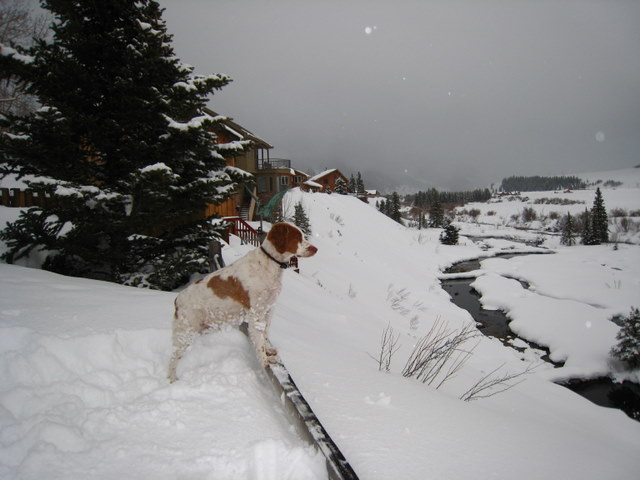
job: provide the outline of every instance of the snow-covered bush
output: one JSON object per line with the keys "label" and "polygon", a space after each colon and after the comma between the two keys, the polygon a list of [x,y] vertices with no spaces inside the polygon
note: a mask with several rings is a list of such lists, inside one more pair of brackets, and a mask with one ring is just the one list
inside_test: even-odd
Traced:
{"label": "snow-covered bush", "polygon": [[622,326],[616,337],[618,341],[617,345],[611,349],[611,356],[626,363],[630,368],[635,369],[640,367],[640,310],[637,308],[632,308],[629,316],[621,318]]}

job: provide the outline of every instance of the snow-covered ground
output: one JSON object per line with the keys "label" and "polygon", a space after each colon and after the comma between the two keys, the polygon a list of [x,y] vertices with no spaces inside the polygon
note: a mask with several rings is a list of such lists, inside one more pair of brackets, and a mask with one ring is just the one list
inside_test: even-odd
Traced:
{"label": "snow-covered ground", "polygon": [[[586,210],[592,208],[597,185],[601,188],[606,209],[610,214],[613,210],[617,216],[609,216],[610,240],[614,241],[640,244],[640,168],[630,168],[615,171],[590,173],[576,175],[591,185],[585,190],[562,191],[522,192],[518,195],[509,195],[493,198],[487,203],[476,202],[467,204],[457,209],[457,220],[462,221],[463,233],[479,236],[493,236],[498,235],[506,237],[522,238],[533,241],[538,235],[534,233],[513,232],[516,227],[519,231],[523,228],[552,232],[558,231],[560,218],[570,212],[574,219]],[[537,219],[524,223],[521,214],[525,208],[534,209]],[[622,184],[613,188],[603,186],[609,181],[618,182]],[[474,209],[478,215],[474,216],[468,215]]]}
{"label": "snow-covered ground", "polygon": [[[557,254],[485,260],[476,282],[486,305],[507,310],[523,334],[549,344],[555,357],[567,362],[558,370],[483,336],[472,339],[473,354],[455,377],[438,388],[402,376],[401,372],[414,344],[438,321],[452,330],[475,324],[468,313],[455,306],[439,284],[442,270],[456,261],[508,251],[534,250],[509,240],[487,239],[481,246],[464,237],[459,246],[443,246],[437,242],[439,230],[407,230],[355,198],[337,195],[308,194],[295,190],[287,194],[287,205],[301,201],[312,222],[312,241],[320,250],[315,257],[300,260],[301,274],[285,271],[283,292],[276,306],[270,338],[309,403],[362,479],[502,479],[521,478],[635,479],[640,468],[640,425],[617,410],[599,407],[550,380],[566,376],[623,375],[606,357],[617,328],[608,318],[636,306],[640,284],[640,245],[559,248],[552,237],[546,242]],[[118,478],[323,479],[324,467],[321,456],[297,437],[242,333],[231,331],[201,337],[179,366],[181,380],[169,386],[164,375],[169,355],[173,293],[152,292],[93,281],[63,277],[33,269],[0,264],[0,478]],[[533,365],[539,365],[511,389],[488,398],[465,402],[459,398],[477,381],[489,372],[518,374]],[[399,350],[393,355],[389,373],[377,371],[380,336],[388,325],[398,337]],[[234,240],[223,252],[227,264],[249,249]],[[472,224],[468,234],[501,230],[505,228]],[[527,280],[534,288],[527,292],[502,275]],[[1,208],[0,222],[15,216],[15,209]]]}

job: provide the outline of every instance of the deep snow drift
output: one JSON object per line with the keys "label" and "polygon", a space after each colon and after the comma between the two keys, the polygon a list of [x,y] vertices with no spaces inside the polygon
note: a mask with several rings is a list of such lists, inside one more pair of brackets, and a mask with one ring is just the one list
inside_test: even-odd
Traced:
{"label": "deep snow drift", "polygon": [[[475,382],[494,369],[507,373],[523,372],[539,361],[480,335],[466,346],[474,352],[457,375],[438,389],[400,374],[413,345],[438,320],[452,330],[474,324],[468,313],[454,306],[440,285],[441,270],[456,261],[504,251],[535,250],[506,240],[487,240],[483,248],[464,238],[460,246],[441,246],[437,241],[439,230],[407,230],[355,198],[337,195],[305,194],[296,190],[286,194],[285,205],[301,201],[312,222],[312,241],[320,250],[315,257],[300,260],[301,274],[285,271],[283,292],[276,306],[270,339],[314,410],[362,479],[576,478],[585,479],[635,479],[640,468],[640,425],[619,411],[599,407],[549,380],[558,374],[549,366],[541,364],[509,390],[488,398],[465,402],[459,399]],[[180,381],[170,386],[165,378],[170,349],[170,324],[174,294],[154,292],[65,277],[23,267],[0,265],[0,476],[4,478],[199,478],[312,479],[324,476],[323,458],[297,438],[242,334],[233,330],[200,338],[180,365]],[[618,281],[601,297],[597,284],[578,295],[583,278],[577,274],[575,290],[561,280],[565,290],[546,285],[550,277],[523,257],[511,261],[489,260],[483,262],[487,304],[496,288],[506,294],[495,296],[495,307],[518,309],[531,295],[596,307],[598,314],[588,318],[593,331],[605,332],[586,348],[567,343],[586,322],[551,329],[557,356],[573,360],[565,366],[586,376],[615,370],[601,355],[611,342],[609,315],[628,311],[638,289],[640,246],[622,245],[620,249],[576,247],[533,259],[588,265],[604,263]],[[394,354],[389,372],[380,372],[376,363],[382,331],[389,325],[398,337],[399,350]],[[498,273],[529,279],[536,292],[510,291]],[[223,251],[227,264],[250,248],[235,241]],[[534,330],[533,319],[524,319],[525,331]],[[13,209],[0,209],[0,219],[14,214]],[[537,301],[525,313],[539,306]]]}
{"label": "deep snow drift", "polygon": [[325,463],[315,451],[300,442],[291,431],[276,396],[266,382],[244,336],[237,331],[201,338],[184,365],[192,370],[181,381],[169,386],[165,376],[170,346],[170,322],[173,294],[143,291],[105,283],[63,277],[36,270],[0,265],[0,406],[0,477],[6,479],[75,479],[276,478],[321,479]]}

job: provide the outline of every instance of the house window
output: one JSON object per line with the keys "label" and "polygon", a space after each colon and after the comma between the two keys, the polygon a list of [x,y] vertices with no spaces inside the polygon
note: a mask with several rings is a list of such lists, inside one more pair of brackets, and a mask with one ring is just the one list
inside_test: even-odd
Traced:
{"label": "house window", "polygon": [[257,180],[257,187],[258,193],[263,193],[268,192],[270,191],[269,186],[269,180],[271,179],[264,177],[258,177]]}
{"label": "house window", "polygon": [[280,185],[281,187],[285,187],[289,185],[289,177],[285,176],[281,176],[280,179]]}

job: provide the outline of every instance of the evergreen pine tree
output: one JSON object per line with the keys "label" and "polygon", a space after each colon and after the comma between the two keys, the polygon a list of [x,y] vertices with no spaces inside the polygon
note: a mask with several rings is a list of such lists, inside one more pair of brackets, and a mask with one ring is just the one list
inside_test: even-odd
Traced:
{"label": "evergreen pine tree", "polygon": [[583,228],[581,238],[581,243],[584,245],[593,245],[597,244],[594,238],[592,227],[592,222],[591,213],[586,209],[582,216],[582,226]]}
{"label": "evergreen pine tree", "polygon": [[351,193],[356,193],[357,191],[357,186],[356,181],[352,173],[350,176],[348,187],[348,192]]}
{"label": "evergreen pine tree", "polygon": [[575,245],[575,226],[571,214],[567,213],[563,223],[561,242],[563,245],[570,246]]}
{"label": "evergreen pine tree", "polygon": [[355,193],[358,195],[361,195],[365,193],[365,186],[360,172],[358,171],[355,185],[356,185]]}
{"label": "evergreen pine tree", "polygon": [[401,207],[400,198],[397,192],[393,192],[389,207],[389,211],[388,215],[394,220],[399,223],[402,223],[401,218],[401,213],[400,211]]}
{"label": "evergreen pine tree", "polygon": [[436,191],[436,194],[430,206],[429,211],[429,227],[439,228],[444,226],[444,211],[441,203],[440,202],[439,196]]}
{"label": "evergreen pine tree", "polygon": [[335,192],[338,194],[344,195],[348,193],[348,186],[346,182],[341,178],[336,179],[335,188]]}
{"label": "evergreen pine tree", "polygon": [[45,0],[42,5],[55,16],[52,41],[39,41],[20,55],[2,56],[3,67],[22,80],[28,93],[34,95],[43,107],[26,117],[4,116],[0,128],[9,134],[0,137],[0,174],[34,175],[38,180],[29,182],[30,187],[46,191],[54,199],[45,207],[32,207],[0,234],[10,248],[4,258],[11,262],[37,248],[48,252],[44,267],[62,273],[172,290],[186,280],[191,273],[207,268],[207,244],[219,231],[204,214],[205,204],[223,202],[233,189],[236,170],[226,169],[224,155],[238,153],[245,145],[235,144],[219,148],[210,128],[218,119],[201,113],[210,94],[232,80],[224,75],[197,76],[174,56],[160,6],[153,0],[111,0],[107,2],[78,2],[74,0]]}
{"label": "evergreen pine tree", "polygon": [[601,191],[599,187],[596,190],[594,202],[591,212],[592,224],[592,233],[595,244],[606,243],[609,241],[608,230],[608,218]]}
{"label": "evergreen pine tree", "polygon": [[308,217],[301,202],[297,202],[294,207],[294,214],[293,223],[302,230],[306,237],[311,235],[311,231],[310,222]]}
{"label": "evergreen pine tree", "polygon": [[449,222],[445,227],[441,234],[439,238],[441,243],[447,245],[457,245],[459,240],[459,229]]}
{"label": "evergreen pine tree", "polygon": [[618,343],[611,350],[611,354],[616,358],[627,363],[630,368],[635,369],[640,367],[640,311],[636,308],[632,308],[629,316],[622,319],[622,324],[617,336]]}

